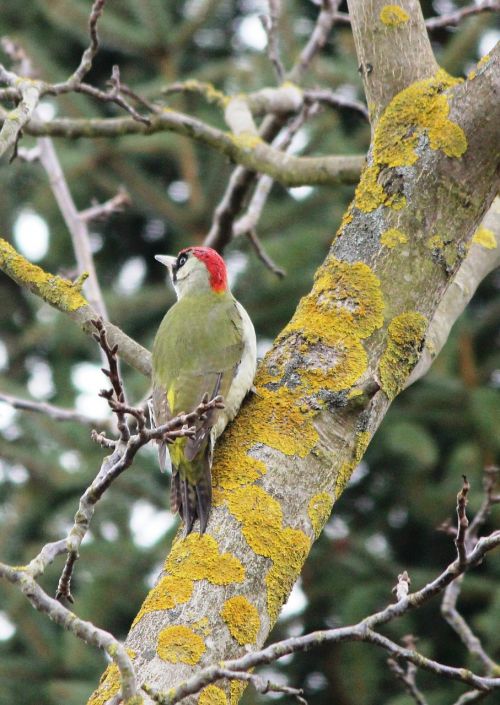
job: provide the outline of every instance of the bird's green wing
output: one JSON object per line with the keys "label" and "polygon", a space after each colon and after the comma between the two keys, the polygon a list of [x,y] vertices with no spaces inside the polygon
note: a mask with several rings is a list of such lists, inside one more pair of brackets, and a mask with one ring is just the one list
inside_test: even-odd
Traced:
{"label": "bird's green wing", "polygon": [[[206,393],[211,398],[217,394],[227,395],[242,356],[244,347],[242,323],[234,298],[229,294],[209,294],[179,300],[168,312],[161,323],[153,348],[153,406],[156,425],[162,424],[182,411],[189,412],[196,408]],[[178,438],[170,448],[173,470],[171,497],[172,510],[180,512],[189,530],[198,513],[202,530],[207,522],[211,496],[210,461],[210,431],[217,419],[218,409],[213,409],[197,421],[194,438]],[[162,456],[160,448],[160,464]]]}
{"label": "bird's green wing", "polygon": [[[153,347],[153,385],[166,393],[169,417],[184,411],[188,412],[195,408],[205,393],[212,395],[220,375],[220,395],[225,396],[229,390],[235,370],[241,360],[243,349],[243,340],[241,319],[232,296],[228,295],[211,293],[180,300],[168,311],[160,326]],[[165,411],[160,394],[156,393],[159,418],[163,418]]]}

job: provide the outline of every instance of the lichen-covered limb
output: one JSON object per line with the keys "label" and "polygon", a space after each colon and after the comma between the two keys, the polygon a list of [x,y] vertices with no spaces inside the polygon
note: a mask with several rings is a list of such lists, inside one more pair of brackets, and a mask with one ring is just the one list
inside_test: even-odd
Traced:
{"label": "lichen-covered limb", "polygon": [[348,4],[358,59],[371,119],[373,125],[394,96],[410,84],[433,75],[438,69],[427,33],[419,0],[400,0],[394,5],[384,0],[348,0]]}
{"label": "lichen-covered limb", "polygon": [[42,83],[38,81],[33,81],[25,78],[21,79],[11,72],[6,70],[0,63],[0,82],[14,87],[19,91],[20,97],[20,101],[16,108],[8,112],[3,110],[3,123],[0,132],[0,158],[11,146],[15,146],[21,131],[30,120],[38,104],[42,90]]}
{"label": "lichen-covered limb", "polygon": [[124,646],[109,633],[97,627],[90,622],[81,619],[55,599],[50,598],[31,575],[29,570],[0,563],[0,576],[19,588],[35,609],[47,615],[53,621],[68,631],[72,632],[76,637],[105,651],[112,659],[119,674],[124,703],[126,705],[139,694],[134,667],[131,659]]}
{"label": "lichen-covered limb", "polygon": [[[214,88],[212,84],[195,80],[189,80],[182,83],[175,83],[163,90],[165,94],[180,92],[193,92],[202,95],[210,102],[214,102],[225,111],[226,122],[232,131],[236,134],[243,132],[251,132],[258,134],[253,120],[254,117],[271,113],[287,115],[291,113],[295,113],[302,108],[304,101],[304,92],[298,87],[291,83],[286,83],[276,88],[264,88],[254,92],[229,96]],[[241,120],[237,112],[242,114]]]}
{"label": "lichen-covered limb", "polygon": [[472,239],[469,250],[454,279],[445,293],[430,323],[426,338],[426,344],[419,360],[408,381],[408,386],[424,376],[436,357],[442,349],[456,320],[466,307],[482,280],[492,271],[500,265],[500,198],[497,197]]}
{"label": "lichen-covered limb", "polygon": [[[255,394],[248,400],[215,448],[213,474],[215,506],[205,536],[194,534],[175,542],[156,587],[150,592],[130,631],[126,642],[137,654],[140,679],[161,689],[186,681],[197,669],[259,651],[279,613],[315,539],[394,398],[403,389],[424,348],[428,325],[467,252],[467,245],[498,189],[496,144],[500,140],[497,98],[500,78],[496,52],[483,63],[475,76],[463,84],[441,72],[407,86],[393,98],[377,122],[368,161],[352,202],[323,265],[317,270],[311,292],[301,300],[295,314],[259,367]],[[227,618],[226,602],[235,598],[244,599],[259,615],[258,632],[248,631],[243,646],[235,637],[237,624]],[[369,630],[397,615],[403,600],[372,619]],[[224,683],[217,685],[237,703],[236,686]],[[429,596],[442,588],[435,580],[421,592]],[[417,657],[405,652],[407,661]]]}
{"label": "lichen-covered limb", "polygon": [[[295,157],[276,150],[255,136],[243,134],[235,135],[210,126],[192,117],[170,110],[166,110],[151,117],[150,124],[146,125],[131,118],[76,119],[62,118],[44,122],[32,120],[25,127],[26,133],[35,136],[44,136],[73,138],[118,137],[130,134],[151,134],[163,131],[172,131],[205,144],[251,170],[269,174],[276,180],[288,186],[351,183],[357,183],[364,160],[363,156]],[[0,109],[0,121],[5,120],[6,112]]]}
{"label": "lichen-covered limb", "polygon": [[[99,317],[97,312],[90,305],[81,292],[84,276],[73,283],[61,277],[46,272],[41,268],[31,263],[21,255],[5,240],[0,238],[0,269],[22,287],[30,291],[55,308],[64,313],[74,320],[85,333],[92,335],[94,331],[91,322]],[[150,352],[128,336],[115,325],[107,322],[106,329],[111,345],[119,345],[120,358],[148,377],[151,371],[151,357]]]}
{"label": "lichen-covered limb", "polygon": [[484,691],[500,690],[500,677],[481,676],[465,669],[450,667],[425,657],[412,648],[405,648],[373,631],[377,626],[388,623],[407,614],[409,610],[421,606],[459,579],[465,572],[481,563],[486,553],[500,546],[500,532],[497,531],[477,543],[462,564],[457,560],[451,564],[433,581],[420,590],[405,595],[376,614],[368,616],[356,624],[346,627],[317,631],[301,637],[293,637],[273,644],[259,651],[207,667],[181,684],[176,688],[172,688],[156,700],[164,705],[174,705],[186,697],[197,693],[210,684],[228,677],[228,673],[244,672],[257,666],[270,663],[286,655],[306,650],[325,643],[339,643],[349,641],[362,641],[376,645],[386,650],[393,656],[404,660],[440,676],[471,685]]}

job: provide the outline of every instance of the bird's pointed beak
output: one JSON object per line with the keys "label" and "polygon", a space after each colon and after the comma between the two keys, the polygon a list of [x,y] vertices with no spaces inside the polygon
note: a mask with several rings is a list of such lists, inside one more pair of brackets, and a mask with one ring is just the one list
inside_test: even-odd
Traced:
{"label": "bird's pointed beak", "polygon": [[168,270],[170,275],[172,275],[174,265],[175,265],[176,261],[176,257],[164,255],[155,255],[155,259],[162,264],[167,267]]}

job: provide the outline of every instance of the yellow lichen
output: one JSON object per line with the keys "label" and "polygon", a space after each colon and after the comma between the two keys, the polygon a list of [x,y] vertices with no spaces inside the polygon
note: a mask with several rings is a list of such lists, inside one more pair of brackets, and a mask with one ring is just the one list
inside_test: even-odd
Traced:
{"label": "yellow lichen", "polygon": [[341,465],[338,471],[335,482],[335,495],[337,499],[340,496],[345,488],[354,470],[361,460],[368,446],[371,439],[371,434],[367,431],[356,433],[352,459],[344,461]]}
{"label": "yellow lichen", "polygon": [[212,536],[205,534],[201,535],[193,533],[175,542],[165,564],[165,570],[170,574],[177,577],[185,578],[192,581],[205,579],[216,585],[224,585],[242,582],[245,575],[244,567],[236,557],[228,553],[220,554],[216,540]]}
{"label": "yellow lichen", "polygon": [[32,264],[21,255],[6,241],[0,238],[0,269],[22,286],[27,288],[48,303],[65,312],[71,312],[89,304],[81,293],[81,287],[86,277],[81,277],[76,285],[68,280],[46,272],[38,266]]}
{"label": "yellow lichen", "polygon": [[341,235],[346,226],[353,220],[352,205],[352,203],[347,210],[343,215],[340,226],[339,227],[337,233],[338,236]]}
{"label": "yellow lichen", "polygon": [[474,79],[478,74],[481,68],[487,64],[491,58],[491,53],[488,53],[480,59],[473,70],[471,70],[467,76],[467,79],[470,80]]}
{"label": "yellow lichen", "polygon": [[368,446],[371,439],[371,435],[368,431],[364,431],[357,434],[355,439],[354,460],[354,467],[359,464]]}
{"label": "yellow lichen", "polygon": [[[355,331],[355,335],[360,338],[368,337],[383,324],[383,300],[380,287],[380,281],[368,265],[361,262],[349,263],[330,257],[318,271],[311,294],[316,297],[319,310],[337,315],[346,320],[350,332]],[[335,320],[334,326],[338,331],[339,325]]]}
{"label": "yellow lichen", "polygon": [[438,234],[431,235],[426,241],[426,245],[429,249],[434,250],[442,250],[444,247],[444,241],[442,236]]}
{"label": "yellow lichen", "polygon": [[387,345],[379,364],[379,376],[382,389],[391,400],[403,389],[409,375],[417,362],[425,340],[425,335],[428,323],[427,319],[421,314],[413,310],[399,315],[393,318],[388,327]]}
{"label": "yellow lichen", "polygon": [[[367,368],[367,355],[360,341],[382,326],[384,305],[379,280],[368,266],[362,262],[348,263],[330,257],[318,272],[311,293],[302,299],[292,319],[280,336],[280,340],[296,340],[297,336],[302,343],[300,350],[303,358],[302,363],[295,372],[294,393],[303,398],[320,390],[335,392],[350,388],[360,377]],[[288,388],[284,395],[291,394]]]}
{"label": "yellow lichen", "polygon": [[184,83],[184,89],[188,91],[196,92],[204,95],[208,102],[214,102],[222,108],[225,108],[230,99],[229,97],[222,92],[218,90],[210,82],[201,82],[191,78]]}
{"label": "yellow lichen", "polygon": [[399,193],[389,194],[378,181],[381,169],[381,167],[377,164],[365,168],[362,172],[359,183],[355,190],[354,203],[355,207],[364,212],[371,212],[381,206],[389,207],[394,210],[400,210],[406,206],[406,200],[405,196]]}
{"label": "yellow lichen", "polygon": [[221,616],[227,625],[232,637],[241,645],[251,644],[255,644],[260,628],[260,620],[258,610],[246,597],[240,595],[229,599],[225,602],[221,611]]}
{"label": "yellow lichen", "polygon": [[[228,553],[221,554],[215,539],[208,535],[192,534],[175,542],[164,566],[167,573],[149,593],[134,621],[133,627],[147,614],[154,611],[172,609],[178,605],[188,602],[192,595],[195,580],[201,580],[205,579],[216,585],[223,585],[242,582],[245,575],[244,567],[236,557]],[[208,623],[202,630],[206,630]]]}
{"label": "yellow lichen", "polygon": [[206,649],[204,641],[201,636],[185,625],[173,625],[165,628],[159,633],[157,647],[157,653],[160,658],[171,663],[182,663],[193,665],[199,662]]}
{"label": "yellow lichen", "polygon": [[208,617],[204,617],[192,623],[192,627],[199,633],[203,634],[204,636],[208,636],[212,633],[212,629],[210,628],[209,623]]}
{"label": "yellow lichen", "polygon": [[475,232],[471,242],[477,244],[487,249],[495,249],[497,246],[497,241],[494,232],[490,229],[483,226],[480,226]]}
{"label": "yellow lichen", "polygon": [[302,531],[283,527],[283,516],[280,504],[262,488],[257,486],[249,486],[237,489],[227,494],[224,501],[232,515],[242,523],[242,533],[250,547],[257,554],[271,559],[273,564],[266,577],[268,610],[271,620],[275,622],[281,606],[288,595],[299,573],[310,547],[310,541]]}
{"label": "yellow lichen", "polygon": [[154,611],[172,609],[178,605],[186,603],[191,597],[193,590],[193,582],[191,579],[180,577],[173,575],[167,575],[162,578],[154,588],[150,591],[133,622],[132,626],[135,626],[145,615]]}
{"label": "yellow lichen", "polygon": [[380,19],[383,24],[389,27],[396,27],[406,23],[410,18],[409,14],[401,7],[397,5],[385,5],[380,12]]}
{"label": "yellow lichen", "polygon": [[381,244],[387,247],[392,248],[400,244],[406,244],[408,241],[408,236],[400,230],[395,228],[390,228],[382,233],[380,240]]}
{"label": "yellow lichen", "polygon": [[338,471],[335,480],[335,494],[337,499],[341,495],[345,488],[355,467],[353,463],[348,461],[343,462]]}
{"label": "yellow lichen", "polygon": [[314,532],[317,538],[330,515],[333,503],[333,499],[330,494],[324,492],[316,494],[312,497],[308,505],[308,515],[311,521]]}
{"label": "yellow lichen", "polygon": [[232,680],[230,682],[230,705],[238,705],[240,698],[247,686],[246,681]]}
{"label": "yellow lichen", "polygon": [[465,153],[467,146],[466,136],[461,127],[449,119],[449,101],[443,91],[458,84],[461,81],[450,76],[441,68],[432,78],[416,82],[396,95],[382,115],[376,129],[374,138],[373,157],[376,165],[383,165],[391,167],[412,165],[419,159],[416,150],[420,137],[426,133],[431,149],[442,150],[447,156],[458,158]]}
{"label": "yellow lichen", "polygon": [[121,683],[120,673],[116,664],[112,663],[107,667],[102,676],[98,687],[92,694],[89,699],[87,705],[103,705],[107,702],[120,691]]}
{"label": "yellow lichen", "polygon": [[313,424],[313,414],[308,410],[303,410],[300,392],[283,388],[272,390],[264,386],[273,381],[263,365],[255,381],[256,393],[251,402],[244,405],[239,414],[240,423],[231,425],[216,448],[213,477],[215,503],[223,501],[225,491],[252,483],[266,473],[266,465],[261,461],[253,458],[248,454],[257,442],[261,443],[286,455],[296,455],[304,458],[317,441],[318,436]]}
{"label": "yellow lichen", "polygon": [[262,139],[256,134],[249,132],[242,132],[237,134],[231,133],[230,135],[231,139],[235,145],[244,150],[249,152],[254,150],[258,146],[262,144]]}
{"label": "yellow lichen", "polygon": [[[93,692],[86,705],[103,705],[113,698],[113,696],[119,693],[121,686],[121,678],[119,669],[115,662],[110,663],[102,675],[97,689]],[[130,649],[126,649],[127,653],[132,660],[136,657],[136,653]]]}
{"label": "yellow lichen", "polygon": [[209,685],[201,691],[198,701],[198,705],[227,705],[227,699],[226,695],[222,689],[213,685]]}
{"label": "yellow lichen", "polygon": [[333,365],[322,364],[323,355],[312,346],[312,357],[314,362],[310,363],[306,357],[306,366],[297,372],[301,384],[306,389],[320,389],[332,392],[337,392],[347,389],[358,380],[367,367],[368,360],[366,352],[361,343],[354,335],[351,340],[344,337],[339,336],[334,346],[335,352]]}

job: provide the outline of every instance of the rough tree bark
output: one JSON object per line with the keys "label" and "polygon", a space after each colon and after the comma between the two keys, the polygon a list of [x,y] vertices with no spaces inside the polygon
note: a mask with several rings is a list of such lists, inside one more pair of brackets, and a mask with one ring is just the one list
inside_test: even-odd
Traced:
{"label": "rough tree bark", "polygon": [[[368,160],[353,201],[309,292],[259,368],[255,392],[217,447],[214,464],[215,506],[206,535],[177,538],[157,584],[147,597],[125,641],[138,671],[138,680],[165,690],[186,679],[195,669],[257,649],[264,643],[316,538],[394,397],[403,389],[427,346],[427,328],[466,254],[470,239],[499,188],[497,150],[499,131],[499,47],[462,83],[437,68],[417,0],[400,0],[398,9],[379,0],[351,0],[349,7],[372,118],[373,136]],[[222,682],[203,691],[198,700],[204,705],[236,704],[245,685]],[[89,702],[93,705],[105,702],[120,690],[117,670],[111,667]]]}

